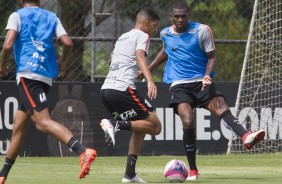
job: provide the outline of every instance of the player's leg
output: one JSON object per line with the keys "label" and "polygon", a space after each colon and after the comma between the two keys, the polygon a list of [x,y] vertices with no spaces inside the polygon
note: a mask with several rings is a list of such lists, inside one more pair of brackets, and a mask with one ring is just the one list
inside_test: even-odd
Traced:
{"label": "player's leg", "polygon": [[101,90],[101,95],[102,101],[105,106],[112,115],[114,117],[111,120],[103,119],[100,124],[102,128],[105,132],[106,136],[109,135],[113,143],[115,143],[114,135],[116,131],[121,130],[126,130],[131,131],[153,135],[158,135],[161,130],[161,125],[160,121],[149,102],[142,97],[137,90],[128,89],[128,90],[123,92],[115,90],[108,89],[106,90]]}
{"label": "player's leg", "polygon": [[226,127],[231,130],[237,135],[243,139],[244,145],[246,149],[251,149],[254,145],[256,143],[260,141],[264,138],[265,134],[265,130],[261,130],[254,132],[249,131],[244,128],[237,118],[233,116],[222,95],[216,88],[214,84],[212,84],[209,88],[209,95],[211,100],[205,107],[219,117],[220,117],[221,122],[223,122]]}
{"label": "player's leg", "polygon": [[141,183],[145,181],[138,177],[138,176],[135,170],[137,160],[142,144],[144,140],[145,135],[146,134],[142,133],[133,132],[130,140],[129,145],[128,156],[126,166],[126,170],[124,178],[122,179],[122,183],[135,182]]}
{"label": "player's leg", "polygon": [[177,104],[177,109],[178,115],[179,115],[182,122],[183,128],[183,141],[184,147],[190,170],[189,176],[188,176],[187,180],[197,180],[198,174],[198,170],[196,164],[196,140],[195,125],[194,118],[193,109],[190,104],[186,103],[182,103],[178,105]]}
{"label": "player's leg", "polygon": [[29,118],[28,119],[28,114],[23,111],[19,110],[17,110],[14,117],[14,121],[12,135],[11,141],[8,149],[6,154],[6,158],[3,166],[0,172],[0,178],[3,178],[0,180],[0,184],[5,183],[3,182],[7,179],[9,172],[13,165],[17,157],[18,156],[24,140],[24,137]]}
{"label": "player's leg", "polygon": [[107,122],[108,126],[115,127],[119,130],[126,130],[131,131],[148,134],[153,135],[157,135],[160,133],[161,129],[161,125],[160,121],[155,112],[149,112],[149,117],[143,120],[131,120],[133,121],[127,120],[122,120],[124,121],[118,120],[113,120],[115,119],[108,120],[104,119],[100,122],[103,124],[103,127]]}
{"label": "player's leg", "polygon": [[19,89],[21,96],[26,107],[30,113],[31,118],[35,124],[37,129],[42,132],[47,133],[53,136],[66,145],[76,153],[80,155],[81,167],[80,178],[84,178],[88,173],[90,169],[90,165],[91,165],[96,156],[96,151],[92,149],[86,149],[86,147],[80,143],[78,139],[74,138],[72,133],[65,127],[59,123],[51,119],[48,109],[48,102],[46,96],[50,88],[50,86],[42,82],[38,81],[21,78],[20,80]]}
{"label": "player's leg", "polygon": [[145,182],[135,174],[135,167],[137,160],[138,155],[146,133],[150,134],[155,135],[159,134],[161,130],[161,124],[154,110],[150,104],[139,94],[137,90],[133,90],[129,88],[123,92],[116,90],[106,89],[108,90],[101,90],[101,97],[104,104],[108,110],[112,115],[114,119],[112,120],[107,120],[103,119],[101,122],[101,125],[106,134],[109,134],[114,144],[114,135],[117,130],[128,130],[133,132],[130,140],[129,147],[127,164],[126,171],[125,175],[122,180],[122,183],[129,183],[133,182],[140,183]]}
{"label": "player's leg", "polygon": [[156,113],[156,112],[152,111],[154,112],[149,112],[149,117],[143,120],[137,120],[131,121],[131,127],[132,125],[131,131],[139,133],[143,133],[152,135],[156,135],[160,134],[161,130],[161,124],[159,119]]}
{"label": "player's leg", "polygon": [[172,97],[170,101],[170,107],[174,107],[174,112],[179,115],[182,122],[183,128],[183,144],[187,158],[190,169],[190,172],[188,177],[187,180],[197,180],[198,176],[198,170],[196,164],[196,136],[195,131],[194,112],[193,112],[195,105],[195,97],[193,93],[193,91],[197,91],[201,89],[201,83],[189,83],[185,84],[179,84],[175,86],[171,87],[170,91]]}
{"label": "player's leg", "polygon": [[239,123],[238,119],[234,117],[226,104],[224,98],[221,96],[216,96],[218,97],[214,97],[207,105],[206,108],[212,112],[219,117],[222,122],[225,123],[226,127],[227,127],[235,132],[238,136],[243,137],[248,131]]}

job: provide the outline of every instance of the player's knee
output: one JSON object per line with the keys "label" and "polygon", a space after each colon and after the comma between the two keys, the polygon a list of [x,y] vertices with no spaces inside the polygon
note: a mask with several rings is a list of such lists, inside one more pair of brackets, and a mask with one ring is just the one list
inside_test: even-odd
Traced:
{"label": "player's knee", "polygon": [[186,121],[182,121],[183,127],[184,128],[188,128],[188,129],[196,127],[195,126],[194,121],[192,120],[184,120]]}
{"label": "player's knee", "polygon": [[41,132],[45,132],[43,133],[47,132],[47,127],[48,127],[47,123],[43,122],[37,122],[39,123],[35,123],[36,129]]}
{"label": "player's knee", "polygon": [[159,135],[161,132],[161,125],[157,126],[157,128],[155,130],[155,135]]}
{"label": "player's knee", "polygon": [[154,123],[154,131],[153,135],[159,135],[161,131],[161,123],[158,121]]}

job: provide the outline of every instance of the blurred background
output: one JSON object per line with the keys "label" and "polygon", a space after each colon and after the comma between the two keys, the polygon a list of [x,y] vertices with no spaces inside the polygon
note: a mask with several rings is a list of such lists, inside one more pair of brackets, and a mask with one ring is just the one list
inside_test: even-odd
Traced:
{"label": "blurred background", "polygon": [[[134,27],[135,23],[135,17],[139,9],[143,7],[151,7],[159,14],[160,18],[159,31],[171,24],[169,17],[171,6],[174,0],[74,0],[41,0],[41,7],[48,10],[55,12],[61,20],[64,27],[73,41],[74,45],[71,56],[67,62],[66,76],[56,80],[83,82],[99,82],[103,81],[108,72],[110,56],[117,38],[123,33],[128,31]],[[216,81],[239,81],[242,66],[245,52],[246,41],[248,36],[249,26],[251,19],[254,0],[186,0],[191,10],[190,14],[191,20],[209,25],[213,32],[216,46],[217,65],[216,70],[217,74],[215,78]],[[5,36],[5,29],[9,15],[21,7],[18,0],[0,0],[0,50],[2,47]],[[152,61],[162,46],[158,33],[151,40],[148,60],[148,64]],[[8,66],[8,72],[1,80],[15,80],[15,65],[11,56]],[[162,82],[164,64],[152,72],[156,82]],[[60,47],[57,48],[58,58],[61,53]],[[60,46],[59,41],[55,45]]]}

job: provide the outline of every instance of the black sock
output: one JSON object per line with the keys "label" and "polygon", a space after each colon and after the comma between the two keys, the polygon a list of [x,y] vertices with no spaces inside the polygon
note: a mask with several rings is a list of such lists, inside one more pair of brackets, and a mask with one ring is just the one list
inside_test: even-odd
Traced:
{"label": "black sock", "polygon": [[10,159],[6,157],[2,170],[0,172],[0,176],[3,176],[7,179],[9,172],[13,165],[15,161],[16,160]]}
{"label": "black sock", "polygon": [[184,147],[186,154],[190,169],[191,170],[197,170],[196,163],[196,141],[195,128],[191,128],[193,129],[183,129],[183,139]]}
{"label": "black sock", "polygon": [[130,178],[132,178],[136,175],[135,171],[135,167],[137,160],[137,155],[131,154],[129,155],[128,155],[126,168],[126,172],[125,175]]}
{"label": "black sock", "polygon": [[76,155],[81,155],[84,151],[85,153],[86,147],[79,142],[80,141],[75,138],[73,136],[69,141],[67,145],[70,149],[71,149],[76,153],[78,154]]}
{"label": "black sock", "polygon": [[233,116],[230,110],[227,110],[221,114],[220,118],[225,122],[222,123],[226,123],[232,130],[234,132],[239,136],[242,138],[244,134],[246,134],[248,131],[239,123],[238,119]]}
{"label": "black sock", "polygon": [[130,131],[132,127],[131,121],[125,121],[111,120],[111,123],[116,127],[118,128],[116,129],[125,130],[129,130]]}

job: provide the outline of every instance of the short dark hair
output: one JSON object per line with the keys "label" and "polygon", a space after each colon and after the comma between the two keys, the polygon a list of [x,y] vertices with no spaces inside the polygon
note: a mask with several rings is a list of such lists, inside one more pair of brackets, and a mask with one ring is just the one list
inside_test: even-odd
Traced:
{"label": "short dark hair", "polygon": [[156,20],[160,20],[158,15],[159,14],[155,13],[155,11],[150,8],[144,8],[140,9],[137,15],[138,17],[138,15],[142,15],[146,17],[150,20],[152,21]]}
{"label": "short dark hair", "polygon": [[25,3],[37,3],[41,0],[22,0],[24,4]]}
{"label": "short dark hair", "polygon": [[190,10],[188,6],[185,1],[181,0],[178,1],[174,2],[171,9],[171,13],[173,10],[174,9],[182,9],[186,8],[188,13]]}

